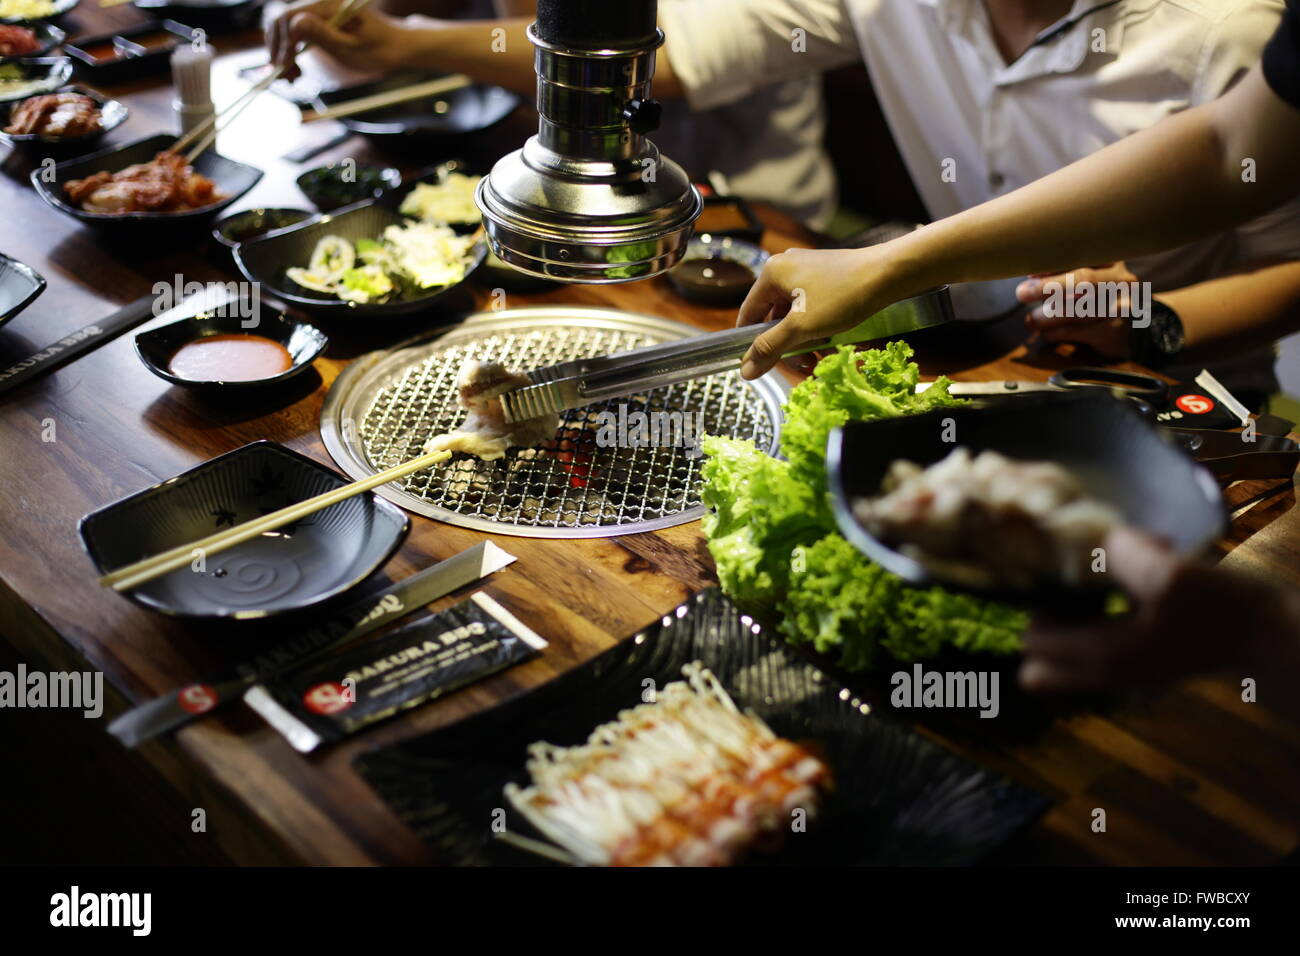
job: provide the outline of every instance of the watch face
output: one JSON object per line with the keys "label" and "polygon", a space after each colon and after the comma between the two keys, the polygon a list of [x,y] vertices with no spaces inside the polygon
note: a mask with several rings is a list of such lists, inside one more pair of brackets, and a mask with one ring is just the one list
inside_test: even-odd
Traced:
{"label": "watch face", "polygon": [[1151,340],[1158,352],[1167,355],[1173,355],[1181,350],[1184,340],[1184,330],[1180,319],[1172,309],[1160,303],[1154,303],[1152,311]]}

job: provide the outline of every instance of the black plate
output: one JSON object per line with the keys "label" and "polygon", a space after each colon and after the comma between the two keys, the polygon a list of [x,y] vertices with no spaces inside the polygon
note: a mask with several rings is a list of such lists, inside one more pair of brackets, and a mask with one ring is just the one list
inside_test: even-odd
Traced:
{"label": "black plate", "polygon": [[[518,96],[500,87],[474,85],[439,96],[429,97],[338,119],[345,128],[380,140],[395,139],[405,142],[434,143],[444,146],[451,140],[485,130],[504,120],[522,102]],[[319,110],[347,101],[436,79],[447,74],[404,71],[374,82],[320,93],[313,99],[313,106]]]}
{"label": "black plate", "polygon": [[251,281],[262,283],[269,292],[278,298],[316,312],[361,317],[394,317],[403,316],[432,307],[467,280],[484,260],[487,246],[480,241],[472,248],[471,260],[462,283],[430,290],[429,294],[394,302],[363,304],[344,301],[332,296],[302,288],[286,277],[287,268],[307,266],[316,244],[325,235],[337,235],[354,243],[361,238],[377,239],[388,225],[403,223],[404,218],[383,202],[373,200],[346,207],[336,212],[317,216],[302,223],[238,245],[234,251],[235,260],[242,274]]}
{"label": "black plate", "polygon": [[36,50],[24,54],[5,56],[0,56],[0,63],[24,58],[43,57],[66,39],[66,32],[48,21],[19,24],[33,30],[40,45]]}
{"label": "black plate", "polygon": [[40,273],[20,261],[0,253],[0,325],[19,314],[46,289],[46,281]]}
{"label": "black plate", "polygon": [[[852,504],[857,498],[877,495],[890,464],[901,457],[925,466],[943,459],[959,445],[975,453],[988,449],[1014,459],[1057,462],[1077,476],[1089,495],[1114,506],[1128,525],[1168,541],[1179,555],[1194,555],[1206,549],[1227,527],[1222,494],[1212,474],[1170,443],[1129,403],[1104,394],[1080,391],[1055,394],[1025,395],[988,408],[946,408],[920,415],[866,422],[853,422],[831,433],[827,453],[828,482],[839,529],[851,543],[875,562],[913,584],[963,587],[961,582],[937,579],[925,566],[871,535],[853,516]],[[1035,592],[977,591],[995,599],[1054,606],[1071,600],[1064,588],[1045,586]],[[945,440],[949,418],[954,424],[955,442]],[[1097,574],[1096,591],[1107,587],[1107,577]]]}
{"label": "black plate", "polygon": [[54,0],[54,8],[49,14],[29,20],[17,17],[0,17],[0,24],[13,25],[32,25],[39,22],[45,22],[63,16],[77,6],[80,0]]}
{"label": "black plate", "polygon": [[[312,606],[359,585],[393,555],[410,526],[404,511],[372,493],[355,496],[288,527],[262,536],[210,557],[203,572],[182,568],[125,593],[134,602],[173,616],[214,618],[260,618]],[[83,544],[100,575],[348,483],[346,478],[295,452],[271,441],[257,441],[210,460],[177,476],[83,516],[78,526]]]}
{"label": "black plate", "polygon": [[[148,369],[159,377],[176,385],[220,392],[264,387],[282,382],[304,372],[326,347],[328,340],[324,333],[309,324],[292,319],[281,313],[269,314],[262,309],[255,326],[245,327],[246,319],[235,309],[222,313],[202,313],[136,334],[134,343],[137,354]],[[211,335],[249,333],[270,339],[284,346],[293,359],[290,368],[272,377],[253,380],[194,380],[177,376],[169,370],[170,360],[181,346]]]}
{"label": "black plate", "polygon": [[54,165],[53,181],[46,181],[43,168],[31,172],[31,182],[42,199],[53,208],[87,225],[120,231],[143,232],[162,232],[205,225],[217,214],[255,186],[262,177],[262,171],[222,156],[210,148],[193,163],[196,171],[212,179],[226,198],[203,208],[179,212],[136,212],[117,215],[86,212],[66,202],[63,184],[72,179],[82,178],[101,170],[115,172],[133,164],[146,162],[175,142],[175,135],[163,133]]}
{"label": "black plate", "polygon": [[3,132],[13,112],[25,99],[0,104],[0,141],[4,141],[31,152],[43,155],[73,155],[85,152],[96,144],[107,134],[123,124],[129,115],[129,109],[120,102],[106,97],[90,88],[73,84],[53,92],[72,92],[88,97],[97,103],[101,112],[101,128],[95,132],[71,137],[47,138],[39,134],[11,134]]}
{"label": "black plate", "polygon": [[398,188],[402,182],[400,171],[394,167],[386,168],[347,160],[307,170],[294,180],[299,189],[319,211],[328,212],[371,199],[377,198],[389,191]]}
{"label": "black plate", "polygon": [[151,15],[180,21],[190,26],[212,32],[232,31],[252,27],[258,18],[265,0],[135,0],[134,7]]}
{"label": "black plate", "polygon": [[[973,764],[875,712],[865,712],[861,702],[782,643],[766,635],[714,588],[699,594],[651,628],[530,693],[431,734],[361,756],[357,768],[401,818],[437,850],[440,862],[467,865],[544,862],[495,839],[491,826],[496,809],[510,807],[501,790],[507,782],[526,783],[526,746],[539,739],[566,746],[583,742],[597,725],[615,718],[619,710],[640,704],[648,679],[658,687],[681,678],[681,666],[698,658],[711,668],[740,708],[751,708],[781,736],[818,745],[836,777],[836,792],[826,800],[824,815],[803,835],[790,835],[784,849],[766,862],[781,864],[964,865],[977,861],[1035,818],[1049,803],[1043,796]],[[542,837],[512,809],[507,809],[507,829],[535,839]]]}
{"label": "black plate", "polygon": [[[114,83],[143,77],[167,71],[171,54],[182,41],[189,42],[193,31],[190,27],[172,20],[153,21],[116,31],[78,38],[75,43],[65,43],[64,50],[74,59],[77,73],[96,83]],[[120,55],[113,59],[97,60],[86,51],[100,44],[112,44],[118,47]],[[173,41],[146,49],[133,41],[138,38],[155,33],[170,33]]]}
{"label": "black plate", "polygon": [[7,103],[54,91],[66,84],[72,72],[72,62],[67,56],[7,60],[3,66],[7,69],[16,66],[24,78],[37,81],[38,87],[20,92],[0,92],[0,103]]}

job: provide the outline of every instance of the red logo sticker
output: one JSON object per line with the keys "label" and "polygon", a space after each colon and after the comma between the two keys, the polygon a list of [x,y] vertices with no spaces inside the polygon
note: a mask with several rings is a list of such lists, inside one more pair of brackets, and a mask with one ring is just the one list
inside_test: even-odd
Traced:
{"label": "red logo sticker", "polygon": [[306,707],[315,714],[328,715],[340,712],[349,708],[353,703],[346,688],[341,683],[327,682],[312,687],[304,695],[303,700]]}
{"label": "red logo sticker", "polygon": [[202,714],[214,708],[218,702],[215,692],[209,685],[195,684],[181,689],[178,693],[178,702],[181,708],[190,714]]}
{"label": "red logo sticker", "polygon": [[1178,408],[1187,413],[1196,415],[1205,414],[1215,409],[1215,402],[1207,396],[1191,393],[1179,395],[1175,402]]}

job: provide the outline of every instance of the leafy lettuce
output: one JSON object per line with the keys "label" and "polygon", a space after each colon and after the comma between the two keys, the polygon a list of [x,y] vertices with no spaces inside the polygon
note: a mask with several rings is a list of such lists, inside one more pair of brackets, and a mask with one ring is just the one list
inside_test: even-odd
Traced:
{"label": "leafy lettuce", "polygon": [[746,441],[711,436],[704,439],[703,502],[710,510],[702,523],[723,590],[743,608],[775,618],[782,633],[793,643],[810,643],[818,652],[834,654],[845,669],[862,670],[880,664],[882,652],[903,662],[932,657],[947,645],[968,651],[1011,653],[1019,649],[1026,618],[1020,610],[937,588],[912,588],[859,553],[837,532],[826,489],[825,448],[831,430],[849,421],[898,416],[959,404],[949,393],[946,378],[917,395],[918,372],[909,346],[897,341],[881,349],[859,352],[845,345],[819,363],[812,376],[794,389],[787,403],[780,447],[785,460],[773,458]]}

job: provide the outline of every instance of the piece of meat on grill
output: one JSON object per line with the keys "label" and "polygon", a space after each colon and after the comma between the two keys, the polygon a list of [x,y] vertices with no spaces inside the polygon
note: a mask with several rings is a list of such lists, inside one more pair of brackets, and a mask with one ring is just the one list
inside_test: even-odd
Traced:
{"label": "piece of meat on grill", "polygon": [[467,453],[485,460],[500,459],[510,447],[533,447],[552,438],[559,427],[559,415],[552,413],[537,418],[511,423],[506,423],[499,396],[510,390],[532,384],[527,377],[498,363],[469,360],[462,365],[458,378],[458,399],[468,413],[465,421],[454,432],[435,436],[426,443],[425,452],[443,449]]}

